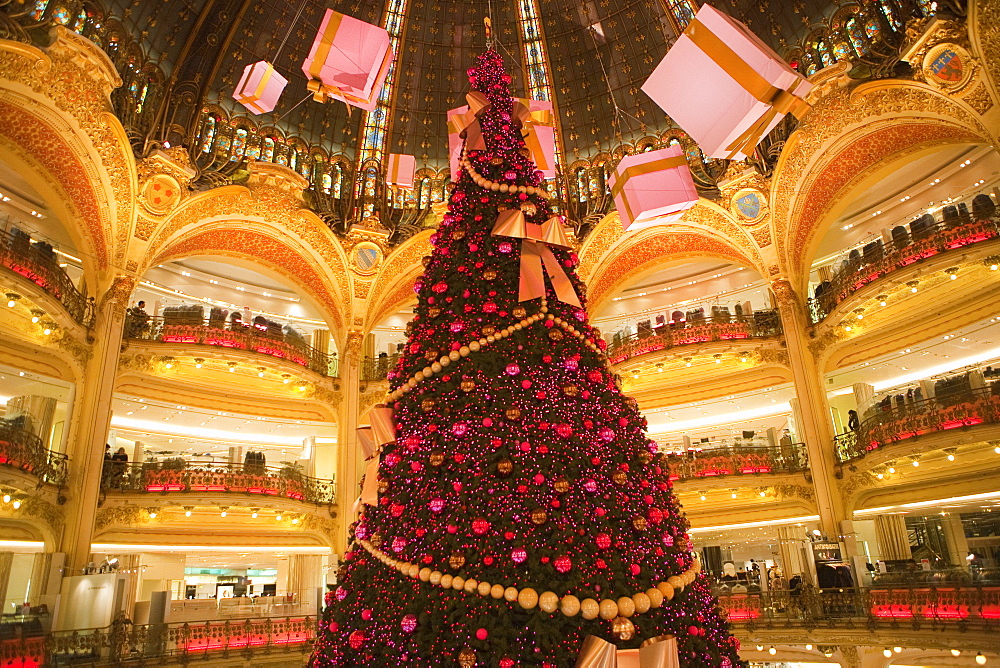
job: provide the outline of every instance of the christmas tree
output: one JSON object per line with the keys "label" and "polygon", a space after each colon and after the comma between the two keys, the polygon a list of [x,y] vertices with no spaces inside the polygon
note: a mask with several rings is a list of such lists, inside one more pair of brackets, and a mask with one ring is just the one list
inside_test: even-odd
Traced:
{"label": "christmas tree", "polygon": [[[738,666],[737,647],[692,553],[687,524],[635,401],[622,395],[583,306],[584,286],[575,274],[576,261],[521,135],[533,121],[527,104],[512,99],[499,54],[488,50],[468,73],[472,87],[461,176],[451,192],[447,216],[431,239],[434,249],[415,288],[419,299],[402,360],[389,375],[393,436],[377,452],[377,499],[369,493],[344,558],[338,587],[329,596],[312,660],[313,666],[573,666],[588,635],[627,649],[668,633],[676,638],[682,667]],[[376,488],[373,466],[365,483]]]}

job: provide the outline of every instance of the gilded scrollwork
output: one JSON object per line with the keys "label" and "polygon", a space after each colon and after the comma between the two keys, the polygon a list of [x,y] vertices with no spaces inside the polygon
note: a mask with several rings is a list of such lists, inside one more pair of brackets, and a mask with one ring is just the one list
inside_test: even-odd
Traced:
{"label": "gilded scrollwork", "polygon": [[99,508],[95,517],[94,526],[95,535],[111,527],[134,527],[145,523],[147,517],[143,508],[129,504],[116,505]]}

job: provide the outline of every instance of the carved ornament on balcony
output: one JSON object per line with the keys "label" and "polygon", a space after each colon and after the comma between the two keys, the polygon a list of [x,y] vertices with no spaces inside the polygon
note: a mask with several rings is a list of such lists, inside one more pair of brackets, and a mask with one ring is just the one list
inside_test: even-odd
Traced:
{"label": "carved ornament on balcony", "polygon": [[250,189],[255,191],[264,189],[268,187],[273,188],[295,199],[304,207],[302,191],[309,186],[309,182],[294,170],[274,162],[258,161],[250,161],[247,166],[249,173],[247,185]]}
{"label": "carved ornament on balcony", "polygon": [[105,507],[98,509],[94,522],[95,535],[99,532],[114,526],[129,527],[135,527],[145,523],[146,517],[144,510],[138,506],[127,504],[110,507]]}

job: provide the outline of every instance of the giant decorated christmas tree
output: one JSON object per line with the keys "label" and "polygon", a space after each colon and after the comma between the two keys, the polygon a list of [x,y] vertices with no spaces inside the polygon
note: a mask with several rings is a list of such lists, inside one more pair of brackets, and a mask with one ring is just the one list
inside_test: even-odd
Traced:
{"label": "giant decorated christmas tree", "polygon": [[402,360],[390,374],[388,438],[384,438],[367,475],[363,512],[354,526],[338,587],[330,595],[312,660],[312,666],[407,666],[572,667],[586,644],[596,667],[600,653],[638,646],[674,635],[682,667],[738,666],[737,641],[731,637],[692,551],[686,522],[635,401],[622,395],[583,305],[584,286],[575,274],[576,261],[521,134],[533,121],[529,105],[512,99],[499,54],[488,50],[468,73],[472,87],[461,176],[451,193],[448,212],[432,240],[434,249],[415,288],[420,298]]}

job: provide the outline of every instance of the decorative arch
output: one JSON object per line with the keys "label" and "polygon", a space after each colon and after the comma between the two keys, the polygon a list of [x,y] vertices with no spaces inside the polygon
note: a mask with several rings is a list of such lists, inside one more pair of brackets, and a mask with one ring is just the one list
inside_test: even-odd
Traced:
{"label": "decorative arch", "polygon": [[800,291],[806,283],[813,249],[855,192],[873,179],[880,178],[900,160],[936,146],[966,143],[990,143],[990,135],[971,109],[922,83],[894,81],[875,81],[860,86],[853,91],[839,90],[818,100],[791,137],[777,164],[771,186],[772,224],[779,265]]}
{"label": "decorative arch", "polygon": [[422,258],[431,254],[433,249],[429,240],[434,230],[424,230],[405,241],[391,253],[383,264],[373,284],[373,288],[369,294],[368,307],[364,317],[364,329],[368,331],[407,303],[416,300],[413,288],[414,281],[423,273]]}
{"label": "decorative arch", "polygon": [[692,228],[664,226],[649,228],[631,235],[610,252],[588,282],[588,309],[594,313],[620,288],[635,278],[666,264],[690,258],[717,258],[760,270],[753,260],[725,238]]}
{"label": "decorative arch", "polygon": [[312,212],[303,207],[301,200],[271,186],[224,186],[189,199],[164,222],[151,239],[143,269],[179,255],[205,254],[206,249],[263,262],[304,289],[328,315],[334,337],[341,338],[350,319],[351,290],[348,260],[341,245],[326,225]]}

